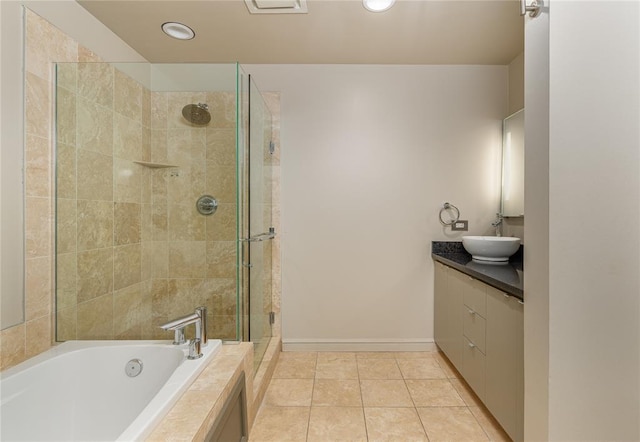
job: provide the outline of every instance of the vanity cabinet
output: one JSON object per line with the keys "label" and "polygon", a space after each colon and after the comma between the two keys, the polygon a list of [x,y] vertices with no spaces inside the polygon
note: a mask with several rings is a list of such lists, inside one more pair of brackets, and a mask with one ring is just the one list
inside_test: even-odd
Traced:
{"label": "vanity cabinet", "polygon": [[523,440],[524,396],[524,361],[523,304],[519,299],[496,289],[448,266],[435,261],[434,334],[437,344],[513,440]]}

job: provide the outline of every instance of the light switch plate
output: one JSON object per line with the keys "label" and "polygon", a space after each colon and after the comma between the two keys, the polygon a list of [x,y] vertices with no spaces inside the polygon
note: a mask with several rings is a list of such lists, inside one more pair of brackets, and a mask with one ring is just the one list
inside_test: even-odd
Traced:
{"label": "light switch plate", "polygon": [[468,220],[459,220],[455,222],[454,222],[451,226],[452,231],[468,231]]}

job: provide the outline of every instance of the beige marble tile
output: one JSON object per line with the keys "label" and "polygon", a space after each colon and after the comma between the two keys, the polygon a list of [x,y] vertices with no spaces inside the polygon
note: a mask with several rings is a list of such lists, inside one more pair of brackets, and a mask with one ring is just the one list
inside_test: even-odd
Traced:
{"label": "beige marble tile", "polygon": [[150,242],[153,240],[152,231],[153,226],[152,223],[152,207],[151,200],[149,200],[149,203],[145,203],[141,204],[140,225],[140,234],[142,242]]}
{"label": "beige marble tile", "polygon": [[26,342],[25,357],[30,358],[36,356],[51,347],[52,341],[51,315],[47,315],[36,319],[26,322]]}
{"label": "beige marble tile", "polygon": [[114,335],[116,339],[141,339],[141,307],[142,301],[141,284],[135,284],[126,288],[114,292],[113,299]]}
{"label": "beige marble tile", "polygon": [[142,161],[151,162],[151,153],[152,149],[151,130],[143,124],[142,130],[141,153],[141,157]]}
{"label": "beige marble tile", "polygon": [[83,63],[93,62],[94,63],[99,63],[103,62],[102,58],[100,57],[92,51],[81,45],[78,45],[78,62]]}
{"label": "beige marble tile", "polygon": [[439,380],[406,380],[406,384],[409,391],[414,402],[417,407],[440,406],[465,406],[464,402],[451,383],[447,379]]}
{"label": "beige marble tile", "polygon": [[467,406],[472,406],[481,407],[483,406],[482,402],[476,395],[467,383],[462,379],[450,379],[450,381],[453,386],[463,400]]}
{"label": "beige marble tile", "polygon": [[430,442],[445,441],[485,441],[489,439],[467,407],[430,407],[428,408],[418,408],[417,410],[425,429]]}
{"label": "beige marble tile", "polygon": [[114,69],[114,110],[118,113],[130,119],[142,123],[143,88],[142,85],[127,75],[117,69]]}
{"label": "beige marble tile", "polygon": [[113,308],[113,294],[109,293],[83,303],[79,303],[77,309],[77,333],[78,339],[114,339]]}
{"label": "beige marble tile", "polygon": [[49,82],[27,71],[25,77],[25,92],[26,108],[29,112],[25,112],[25,133],[49,139],[50,135],[50,126],[52,123],[52,118],[50,106],[51,94]]}
{"label": "beige marble tile", "polygon": [[189,128],[171,128],[167,130],[167,159],[169,163],[178,165],[185,168],[190,166],[192,162],[196,161],[200,162],[204,160],[206,155],[206,145],[205,132],[201,130]]}
{"label": "beige marble tile", "polygon": [[113,167],[114,165],[112,157],[103,155],[99,153],[80,149],[77,153],[77,199],[92,200],[113,201],[114,192],[113,191]]}
{"label": "beige marble tile", "polygon": [[206,221],[207,237],[207,241],[235,241],[236,235],[236,204],[221,203],[213,216],[209,216]]}
{"label": "beige marble tile", "polygon": [[25,64],[28,71],[48,80],[51,78],[52,70],[52,61],[61,62],[73,62],[77,60],[78,44],[64,33],[27,8],[25,11],[26,23],[25,36],[26,40],[25,49]]}
{"label": "beige marble tile", "polygon": [[311,405],[314,379],[273,379],[270,384],[265,395],[264,404],[268,406],[294,406],[305,407]]}
{"label": "beige marble tile", "polygon": [[27,196],[48,197],[51,195],[51,160],[50,155],[51,149],[48,139],[39,137],[32,135],[26,135],[25,156],[26,163],[25,174],[25,190]]}
{"label": "beige marble tile", "polygon": [[162,129],[166,130],[167,126],[168,98],[166,92],[151,92],[151,129]]}
{"label": "beige marble tile", "polygon": [[56,112],[53,118],[55,118],[56,136],[59,143],[71,145],[76,144],[76,123],[77,119],[76,94],[62,87],[57,87],[55,100]]}
{"label": "beige marble tile", "polygon": [[[73,62],[68,62],[71,60],[67,60],[67,62],[60,62],[56,63],[56,82],[57,86],[62,87],[70,91],[75,93],[77,90],[77,63]],[[75,58],[77,59],[77,48]]]}
{"label": "beige marble tile", "polygon": [[41,257],[39,258],[25,259],[25,314],[26,322],[44,316],[50,316],[52,309],[52,285],[51,281],[52,269],[51,257]]}
{"label": "beige marble tile", "polygon": [[236,97],[234,92],[208,92],[206,98],[212,118],[209,127],[214,128],[235,128],[236,122]]}
{"label": "beige marble tile", "polygon": [[110,293],[113,289],[113,276],[114,266],[113,262],[114,256],[112,248],[87,251],[78,253],[77,262],[77,284],[78,302],[82,303],[94,298]]}
{"label": "beige marble tile", "polygon": [[108,156],[113,156],[113,109],[102,106],[95,102],[82,97],[78,97],[77,102],[77,146],[80,149],[92,151]]}
{"label": "beige marble tile", "polygon": [[65,309],[75,306],[77,303],[76,291],[77,277],[77,253],[67,253],[65,254],[60,254],[56,256],[56,268],[57,266],[56,283],[57,294],[56,297],[56,307],[58,310]]}
{"label": "beige marble tile", "polygon": [[312,442],[343,441],[350,441],[354,442],[358,441],[367,442],[367,437],[363,409],[358,407],[312,407],[309,420],[309,427],[307,441]]}
{"label": "beige marble tile", "polygon": [[151,129],[151,161],[161,163],[168,164],[168,152],[167,129]]}
{"label": "beige marble tile", "polygon": [[55,337],[56,341],[64,341],[77,339],[77,309],[74,305],[74,307],[62,309],[57,312],[55,322],[56,326]]}
{"label": "beige marble tile", "polygon": [[168,241],[205,241],[205,216],[199,214],[193,200],[192,204],[174,204],[170,203],[168,206]]}
{"label": "beige marble tile", "polygon": [[141,104],[142,119],[141,119],[143,126],[147,128],[151,128],[152,124],[151,120],[152,116],[151,98],[152,94],[150,90],[143,86],[142,87],[142,106]]}
{"label": "beige marble tile", "polygon": [[486,408],[483,406],[472,406],[468,407],[471,412],[487,435],[491,441],[511,442],[511,439],[496,420]]}
{"label": "beige marble tile", "polygon": [[357,364],[355,359],[341,359],[325,360],[321,359],[320,354],[319,355],[316,367],[316,379],[358,379],[358,373]]}
{"label": "beige marble tile", "polygon": [[77,200],[77,247],[78,251],[90,250],[111,247],[113,244],[113,232],[114,226],[113,203],[108,201]]}
{"label": "beige marble tile", "polygon": [[154,261],[153,250],[153,243],[149,242],[141,242],[141,281],[143,282],[149,280],[153,277],[153,265]]}
{"label": "beige marble tile", "polygon": [[312,402],[312,406],[362,407],[362,401],[359,380],[318,379],[315,379]]}
{"label": "beige marble tile", "polygon": [[113,180],[114,188],[113,193],[114,197],[114,201],[121,202],[141,203],[142,189],[142,166],[136,164],[129,160],[113,158]]}
{"label": "beige marble tile", "polygon": [[359,377],[361,379],[402,379],[402,376],[395,359],[358,359],[357,361]]}
{"label": "beige marble tile", "polygon": [[440,367],[439,363],[434,358],[428,358],[424,359],[397,359],[397,362],[404,379],[446,379],[447,377],[444,371]]}
{"label": "beige marble tile", "polygon": [[279,360],[298,359],[312,359],[315,361],[317,360],[318,354],[317,352],[307,352],[287,351],[282,351],[279,356]]}
{"label": "beige marble tile", "polygon": [[87,63],[78,63],[78,94],[105,107],[112,108],[113,104],[113,85],[114,69],[109,63],[100,63],[91,62]]}
{"label": "beige marble tile", "polygon": [[236,203],[236,170],[234,166],[216,166],[214,162],[210,160],[207,161],[206,174],[206,188],[209,193],[215,196],[219,203]]}
{"label": "beige marble tile", "polygon": [[26,258],[33,258],[51,255],[52,231],[52,217],[51,202],[49,198],[33,197],[26,197],[25,225],[26,245]]}
{"label": "beige marble tile", "polygon": [[171,241],[169,244],[169,278],[204,278],[206,274],[206,245],[205,241]]}
{"label": "beige marble tile", "polygon": [[436,352],[434,357],[438,362],[440,366],[445,373],[448,378],[455,378],[462,379],[462,377],[445,355],[441,352]]}
{"label": "beige marble tile", "polygon": [[217,316],[224,315],[235,315],[236,311],[236,282],[235,278],[214,278],[216,279],[206,278],[201,288],[195,295],[194,302],[207,306],[210,314]]}
{"label": "beige marble tile", "polygon": [[77,203],[75,199],[68,199],[58,198],[56,202],[57,203],[56,224],[56,250],[57,254],[75,252],[77,248]]}
{"label": "beige marble tile", "polygon": [[236,243],[232,241],[207,241],[206,257],[207,261],[207,272],[206,274],[208,278],[226,278],[235,277],[236,267]]}
{"label": "beige marble tile", "polygon": [[123,159],[134,161],[142,161],[142,126],[140,120],[136,121],[116,113],[114,116],[114,120],[113,124],[114,128],[113,146],[114,156]]}
{"label": "beige marble tile", "polygon": [[151,208],[151,239],[155,241],[167,241],[168,235],[168,208],[166,202],[162,200],[158,200],[154,198],[154,202]]}
{"label": "beige marble tile", "polygon": [[307,434],[310,410],[310,407],[262,407],[257,416],[253,427],[250,432],[249,439],[250,442],[305,442]]}
{"label": "beige marble tile", "polygon": [[22,362],[26,357],[25,353],[26,341],[26,325],[23,323],[0,331],[0,368],[3,370]]}
{"label": "beige marble tile", "polygon": [[206,128],[206,157],[209,162],[216,166],[235,166],[236,160],[236,134],[235,128],[224,129],[214,128]]}
{"label": "beige marble tile", "polygon": [[152,272],[152,277],[157,278],[164,278],[168,277],[169,267],[169,250],[168,243],[163,241],[154,241],[151,246],[153,255],[152,266],[151,270]]}
{"label": "beige marble tile", "polygon": [[413,403],[403,380],[361,380],[360,382],[364,407],[412,407]]}
{"label": "beige marble tile", "polygon": [[126,203],[116,202],[114,205],[114,245],[119,245],[132,244],[141,242],[141,205],[134,203]]}
{"label": "beige marble tile", "polygon": [[141,245],[139,244],[133,244],[114,247],[114,290],[118,290],[122,288],[128,287],[141,281]]}
{"label": "beige marble tile", "polygon": [[76,150],[74,146],[58,144],[57,146],[56,159],[57,166],[56,175],[56,192],[58,198],[63,198],[76,199]]}
{"label": "beige marble tile", "polygon": [[315,375],[316,362],[315,358],[284,358],[279,360],[274,372],[273,378],[278,379],[313,379]]}
{"label": "beige marble tile", "polygon": [[393,352],[358,352],[357,354],[357,358],[360,359],[395,359],[395,353]]}
{"label": "beige marble tile", "polygon": [[438,353],[434,351],[410,351],[408,352],[393,352],[396,359],[424,359],[433,358]]}
{"label": "beige marble tile", "polygon": [[423,426],[417,413],[414,408],[365,408],[364,411],[368,437],[368,442],[416,442],[421,441],[428,442]]}

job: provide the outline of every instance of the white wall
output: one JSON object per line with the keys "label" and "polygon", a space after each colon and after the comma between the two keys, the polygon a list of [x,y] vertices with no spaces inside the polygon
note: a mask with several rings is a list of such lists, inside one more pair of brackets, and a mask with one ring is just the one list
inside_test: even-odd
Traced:
{"label": "white wall", "polygon": [[[534,440],[640,440],[640,44],[640,4],[636,2],[569,2],[552,0],[547,13],[526,23],[526,49],[527,189],[540,186],[533,194],[537,208],[544,210],[545,197],[548,205],[548,220],[529,218],[531,198],[527,199],[527,231],[525,297],[527,301],[525,311],[526,439]],[[532,158],[528,155],[534,145],[540,148]],[[546,153],[542,141],[546,130],[548,134]],[[529,105],[546,100],[548,107]],[[548,163],[548,180],[543,172],[546,159]],[[535,58],[548,51],[548,58]],[[547,76],[548,90],[541,78]]]}
{"label": "white wall", "polygon": [[469,220],[470,234],[491,233],[491,224],[499,205],[501,123],[508,106],[508,67],[449,66],[251,65],[244,68],[254,76],[260,89],[281,91],[282,183],[282,214],[283,342],[288,349],[313,348],[342,349],[427,348],[433,339],[433,268],[430,253],[431,240],[460,240],[461,235],[443,229],[437,218],[440,205],[447,200],[461,208],[461,219]]}

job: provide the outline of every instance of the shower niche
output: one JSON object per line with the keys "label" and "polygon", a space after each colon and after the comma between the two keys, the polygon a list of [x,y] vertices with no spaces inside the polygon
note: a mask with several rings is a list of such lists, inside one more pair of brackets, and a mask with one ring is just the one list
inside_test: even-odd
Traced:
{"label": "shower niche", "polygon": [[[203,305],[208,308],[208,334],[215,339],[268,341],[271,336],[270,324],[273,247],[267,241],[259,251],[248,243],[251,225],[272,226],[271,154],[272,117],[264,99],[238,64],[170,64],[81,62],[56,65],[56,275],[56,340],[94,339],[171,339],[158,325]],[[197,203],[202,196],[211,196],[216,207],[208,216],[200,213]]]}

